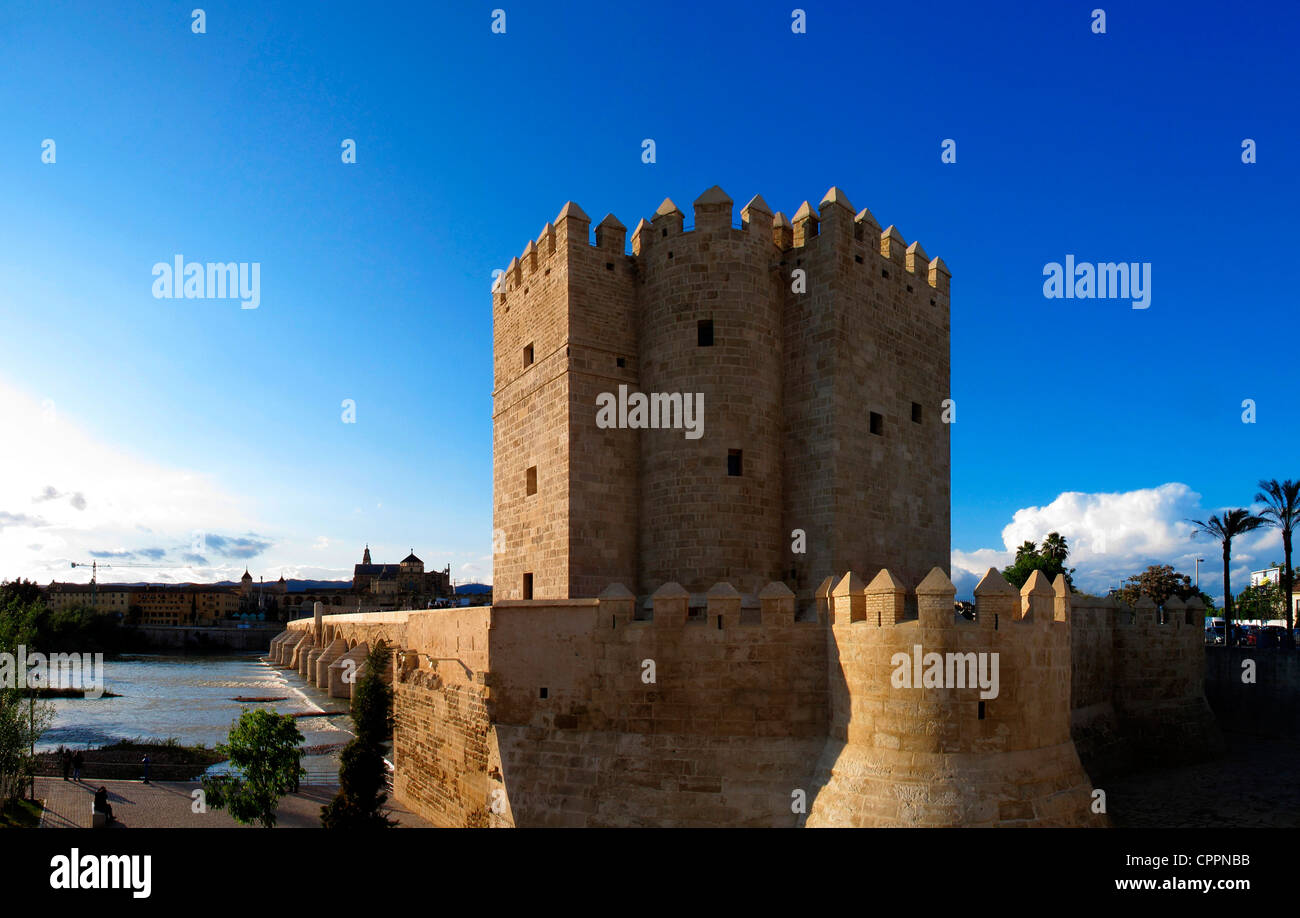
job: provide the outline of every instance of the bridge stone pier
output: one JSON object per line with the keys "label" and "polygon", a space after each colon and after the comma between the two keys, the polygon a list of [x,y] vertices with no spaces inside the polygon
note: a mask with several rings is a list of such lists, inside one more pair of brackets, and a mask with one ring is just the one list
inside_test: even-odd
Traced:
{"label": "bridge stone pier", "polygon": [[[405,645],[409,617],[415,613],[407,611],[323,615],[323,603],[315,602],[313,616],[288,622],[286,629],[271,641],[266,660],[280,668],[297,672],[308,684],[326,691],[333,697],[350,698],[355,681],[365,672],[365,661],[371,647],[381,640],[390,651],[400,651]],[[386,681],[391,680],[392,669],[391,662],[384,674]]]}

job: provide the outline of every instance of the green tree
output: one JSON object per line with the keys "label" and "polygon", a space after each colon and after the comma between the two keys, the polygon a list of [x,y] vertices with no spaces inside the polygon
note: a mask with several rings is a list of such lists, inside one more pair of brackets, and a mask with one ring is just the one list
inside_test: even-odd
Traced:
{"label": "green tree", "polygon": [[217,747],[218,752],[229,759],[230,764],[237,770],[236,774],[204,777],[202,784],[208,805],[218,809],[227,809],[232,817],[244,825],[259,821],[263,827],[272,828],[276,822],[275,812],[282,796],[295,790],[304,771],[300,765],[302,736],[293,717],[264,710],[245,710],[231,730],[226,744]]}
{"label": "green tree", "polygon": [[349,709],[357,731],[357,737],[373,745],[381,745],[391,737],[392,729],[393,691],[391,686],[382,678],[382,674],[390,664],[390,655],[381,639],[367,654],[364,670],[354,686]]}
{"label": "green tree", "polygon": [[[35,766],[32,749],[52,723],[55,710],[52,704],[25,697],[24,685],[0,687],[0,807],[20,797],[34,774]],[[8,591],[15,584],[6,584],[3,593],[5,598],[0,607],[0,651],[16,655],[19,644],[31,647],[36,632],[35,617],[45,608],[40,598],[32,599],[22,590]]]}
{"label": "green tree", "polygon": [[392,729],[393,691],[382,675],[389,665],[389,653],[381,640],[368,652],[363,672],[353,688],[351,711],[357,734],[340,755],[340,791],[329,804],[321,808],[321,821],[324,828],[388,828],[395,824],[384,811],[387,767],[384,758],[384,745],[390,738]]}
{"label": "green tree", "polygon": [[1263,622],[1283,617],[1284,605],[1284,595],[1279,584],[1270,580],[1264,580],[1260,584],[1250,586],[1239,592],[1234,601],[1240,617],[1248,617],[1257,619]]}
{"label": "green tree", "polygon": [[1068,547],[1065,539],[1058,533],[1052,532],[1044,539],[1040,555],[1057,562],[1063,564],[1068,556]]}
{"label": "green tree", "polygon": [[1260,492],[1256,494],[1254,500],[1265,505],[1260,514],[1266,524],[1281,530],[1283,540],[1284,558],[1281,587],[1284,598],[1286,633],[1283,637],[1283,647],[1291,648],[1295,647],[1293,614],[1294,606],[1294,572],[1292,566],[1292,533],[1300,521],[1300,482],[1289,479],[1283,482],[1274,479],[1259,481]]}
{"label": "green tree", "polygon": [[1230,584],[1230,569],[1231,547],[1233,539],[1253,531],[1266,524],[1266,520],[1242,508],[1226,510],[1222,515],[1212,515],[1207,521],[1187,520],[1198,527],[1191,535],[1202,533],[1211,535],[1221,543],[1222,549],[1224,593],[1225,645],[1232,642],[1232,598]]}
{"label": "green tree", "polygon": [[1052,531],[1044,540],[1044,546],[1041,551],[1034,541],[1026,541],[1017,549],[1014,562],[1001,572],[1010,585],[1021,588],[1035,570],[1040,570],[1053,582],[1058,575],[1064,575],[1069,589],[1074,590],[1072,578],[1075,569],[1065,567],[1069,552],[1067,540],[1058,533]]}
{"label": "green tree", "polygon": [[1142,595],[1150,596],[1157,605],[1163,605],[1168,598],[1175,595],[1185,601],[1195,596],[1199,597],[1208,610],[1213,608],[1212,598],[1197,589],[1188,575],[1177,573],[1171,565],[1151,565],[1142,572],[1127,579],[1117,595],[1132,607]]}

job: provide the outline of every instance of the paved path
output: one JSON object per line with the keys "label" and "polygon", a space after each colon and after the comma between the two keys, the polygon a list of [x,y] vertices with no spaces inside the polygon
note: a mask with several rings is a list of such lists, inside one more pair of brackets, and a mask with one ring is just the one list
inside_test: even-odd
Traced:
{"label": "paved path", "polygon": [[[197,782],[151,782],[116,780],[64,781],[60,778],[37,777],[35,794],[46,802],[41,828],[88,828],[91,823],[91,803],[97,787],[106,786],[115,821],[114,827],[133,828],[228,828],[241,826],[224,811],[209,808],[206,813],[193,813],[191,792],[200,786]],[[336,786],[303,785],[299,793],[283,797],[277,812],[277,827],[296,828],[320,828],[320,807],[329,802],[337,792]],[[428,827],[428,823],[390,800],[391,817],[399,820],[401,827]]]}
{"label": "paved path", "polygon": [[1292,738],[1273,738],[1226,732],[1227,755],[1209,762],[1148,771],[1105,782],[1110,813],[1116,826],[1189,828],[1212,827],[1300,827],[1300,742]]}

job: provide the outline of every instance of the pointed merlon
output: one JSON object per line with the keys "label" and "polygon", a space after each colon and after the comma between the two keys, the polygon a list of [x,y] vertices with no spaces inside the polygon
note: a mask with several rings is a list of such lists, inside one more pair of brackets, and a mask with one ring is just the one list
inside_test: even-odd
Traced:
{"label": "pointed merlon", "polygon": [[785,598],[793,597],[796,594],[784,583],[774,581],[765,586],[758,594],[758,599]]}
{"label": "pointed merlon", "polygon": [[855,222],[875,227],[878,232],[880,227],[878,222],[872,213],[866,207],[855,214]]}
{"label": "pointed merlon", "polygon": [[667,216],[673,214],[681,214],[680,210],[671,199],[666,197],[659,207],[656,211],[654,216]]}
{"label": "pointed merlon", "polygon": [[756,194],[742,209],[742,213],[750,211],[761,213],[771,216],[772,212],[761,195]]}
{"label": "pointed merlon", "polygon": [[1148,594],[1142,594],[1139,598],[1135,605],[1135,608],[1140,609],[1154,609],[1156,605],[1153,599]]}
{"label": "pointed merlon", "polygon": [[1037,595],[1054,596],[1055,594],[1045,574],[1040,570],[1033,571],[1020,592],[1022,596]]}
{"label": "pointed merlon", "polygon": [[611,213],[606,215],[598,225],[598,228],[608,228],[618,230],[626,230],[626,227]]}
{"label": "pointed merlon", "polygon": [[576,219],[581,221],[590,222],[589,216],[573,201],[567,201],[554,222],[558,223],[566,219]]}
{"label": "pointed merlon", "polygon": [[862,593],[865,588],[861,580],[855,572],[849,571],[842,577],[832,591],[832,596],[842,596]]}
{"label": "pointed merlon", "polygon": [[719,186],[715,185],[703,193],[693,202],[695,206],[715,204],[713,205],[732,205],[733,201]]}
{"label": "pointed merlon", "polygon": [[809,202],[805,200],[796,212],[793,218],[793,222],[797,223],[808,220],[819,221],[819,216],[813,210]]}
{"label": "pointed merlon", "polygon": [[955,594],[955,587],[942,569],[936,566],[932,568],[916,589],[917,595],[948,595]]}
{"label": "pointed merlon", "polygon": [[789,219],[781,211],[777,211],[774,216],[774,220],[773,222],[774,228],[792,228],[792,225]]}
{"label": "pointed merlon", "polygon": [[689,599],[690,595],[679,583],[670,581],[660,586],[652,595],[651,599]]}
{"label": "pointed merlon", "polygon": [[905,250],[906,246],[904,238],[895,225],[891,225],[881,233],[883,240],[897,243],[901,250]]}
{"label": "pointed merlon", "polygon": [[741,595],[737,589],[729,583],[725,582],[717,582],[707,592],[706,596],[709,598],[739,598]]}
{"label": "pointed merlon", "polygon": [[635,599],[635,597],[629,589],[621,583],[612,583],[603,590],[597,597],[600,600],[622,600]]}
{"label": "pointed merlon", "polygon": [[1003,576],[996,568],[990,567],[975,587],[974,592],[976,596],[989,595],[1018,595],[1016,590]]}
{"label": "pointed merlon", "polygon": [[632,248],[634,255],[641,255],[648,245],[653,236],[651,224],[642,217],[637,224],[632,234]]}
{"label": "pointed merlon", "polygon": [[1058,598],[1065,597],[1070,595],[1070,588],[1064,574],[1058,574],[1052,584],[1054,593]]}
{"label": "pointed merlon", "polygon": [[820,584],[815,593],[815,597],[820,599],[829,597],[836,581],[833,576],[828,576]]}
{"label": "pointed merlon", "polygon": [[910,260],[915,260],[920,264],[928,266],[930,260],[924,251],[919,241],[914,241],[907,247],[906,252]]}
{"label": "pointed merlon", "polygon": [[554,226],[551,222],[547,222],[543,227],[538,237],[538,241],[539,243],[549,235],[554,234]]}
{"label": "pointed merlon", "polygon": [[824,213],[827,207],[831,205],[842,207],[851,214],[854,214],[854,209],[844,192],[836,186],[832,186],[825,194],[819,205],[819,210]]}
{"label": "pointed merlon", "polygon": [[1187,604],[1179,597],[1175,594],[1167,599],[1164,604],[1165,611],[1183,611],[1187,608]]}
{"label": "pointed merlon", "polygon": [[944,262],[941,257],[936,257],[929,262],[931,272],[937,271],[950,277],[951,273]]}
{"label": "pointed merlon", "polygon": [[883,592],[900,593],[906,592],[905,585],[887,569],[881,569],[866,588],[867,593],[879,593]]}

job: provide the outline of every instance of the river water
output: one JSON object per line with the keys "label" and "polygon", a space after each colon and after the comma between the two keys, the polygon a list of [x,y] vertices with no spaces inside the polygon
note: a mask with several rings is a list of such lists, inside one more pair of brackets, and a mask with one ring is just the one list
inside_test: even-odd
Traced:
{"label": "river water", "polygon": [[[127,655],[104,662],[104,688],[121,697],[51,699],[56,712],[52,727],[43,736],[37,751],[105,745],[121,740],[164,740],[173,736],[186,745],[201,743],[211,747],[225,741],[231,726],[244,709],[264,708],[281,714],[347,710],[348,699],[333,698],[306,683],[296,672],[284,671],[261,661],[262,653],[235,653],[218,656]],[[300,718],[296,722],[310,752],[302,761],[312,780],[337,773],[338,748],[352,738],[350,716],[346,715]],[[236,697],[280,699],[266,702],[235,701]]]}

